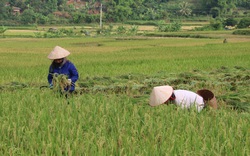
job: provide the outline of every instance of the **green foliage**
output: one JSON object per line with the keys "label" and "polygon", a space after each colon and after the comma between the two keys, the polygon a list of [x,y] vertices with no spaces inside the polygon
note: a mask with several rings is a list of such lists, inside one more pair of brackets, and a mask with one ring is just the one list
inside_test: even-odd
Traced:
{"label": "green foliage", "polygon": [[232,33],[235,35],[250,35],[250,30],[236,30]]}
{"label": "green foliage", "polygon": [[184,1],[180,3],[179,6],[180,8],[179,13],[183,16],[190,16],[192,12],[191,7],[190,9],[190,4],[187,2]]}
{"label": "green foliage", "polygon": [[[129,20],[160,20],[180,18],[193,17],[197,17],[203,15],[210,16],[211,14],[214,18],[222,16],[232,15],[233,10],[238,10],[233,13],[242,11],[243,12],[249,8],[249,2],[246,2],[246,0],[240,1],[229,1],[225,0],[215,1],[210,0],[206,1],[204,0],[184,1],[180,0],[176,1],[150,1],[144,0],[136,1],[132,0],[128,1],[122,1],[113,0],[109,1],[100,1],[103,5],[103,22],[125,22]],[[58,24],[73,23],[78,24],[86,22],[87,23],[93,23],[98,22],[100,15],[99,13],[100,11],[99,1],[86,1],[82,0],[75,3],[69,3],[65,0],[57,0],[35,1],[26,0],[20,1],[21,0],[16,1],[16,0],[11,1],[10,6],[4,6],[8,2],[5,0],[7,2],[2,2],[0,6],[0,19],[7,20],[13,20],[18,22],[18,24],[34,23],[43,24]],[[19,16],[13,15],[12,7],[19,7],[21,11],[20,17],[24,12],[26,15],[20,20]],[[71,16],[71,18],[64,16],[54,20],[54,17],[48,15],[55,13],[64,13]],[[32,10],[34,13],[30,12],[27,15],[26,10]],[[31,17],[35,12],[35,17]],[[234,9],[239,6],[242,8]],[[27,17],[27,20],[23,21]]]}
{"label": "green foliage", "polygon": [[223,20],[220,18],[214,18],[216,19],[212,19],[211,18],[210,23],[209,25],[206,25],[202,27],[195,28],[196,31],[200,31],[213,30],[223,30],[224,28]]}
{"label": "green foliage", "polygon": [[250,18],[244,18],[242,19],[241,19],[237,27],[240,28],[246,28],[250,26]]}
{"label": "green foliage", "polygon": [[161,22],[159,22],[158,27],[158,31],[161,32],[176,32],[181,30],[182,24],[180,22],[176,22],[178,21],[169,24],[165,24],[165,22],[163,21]]}
{"label": "green foliage", "polygon": [[125,26],[121,25],[117,27],[116,32],[118,34],[125,34],[127,32],[127,28]]}
{"label": "green foliage", "polygon": [[108,27],[103,27],[99,29],[97,29],[97,35],[106,35],[104,36],[111,35],[112,34],[114,26],[111,24],[109,24]]}
{"label": "green foliage", "polygon": [[74,12],[70,15],[72,15],[72,22],[75,23],[82,23],[84,21],[85,17],[86,16],[82,13],[78,12]]}
{"label": "green foliage", "polygon": [[226,0],[221,0],[217,1],[211,0],[202,0],[202,4],[201,6],[204,10],[209,11],[210,11],[210,13],[213,17],[214,18],[219,17],[217,16],[225,15],[232,12],[236,7],[238,1]]}
{"label": "green foliage", "polygon": [[206,31],[213,30],[213,29],[210,25],[206,25],[201,27],[197,27],[193,30],[198,31]]}
{"label": "green foliage", "polygon": [[228,18],[224,21],[224,25],[227,26],[236,26],[238,23],[239,22],[235,19],[233,18]]}
{"label": "green foliage", "polygon": [[136,20],[138,21],[128,21],[124,22],[125,24],[136,25],[148,25],[157,26],[158,24],[158,22],[156,21],[140,21]]}
{"label": "green foliage", "polygon": [[48,24],[49,20],[50,20],[49,17],[45,16],[41,14],[36,14],[36,20],[38,24]]}
{"label": "green foliage", "polygon": [[92,23],[99,22],[99,20],[100,16],[98,15],[91,15],[87,14],[85,17],[84,21],[87,23]]}
{"label": "green foliage", "polygon": [[138,26],[134,25],[130,26],[131,27],[126,27],[122,25],[119,25],[114,31],[114,27],[111,23],[110,25],[107,26],[109,27],[104,27],[100,29],[97,29],[97,35],[104,35],[106,36],[115,35],[119,34],[117,35],[136,35],[138,31]]}
{"label": "green foliage", "polygon": [[[174,37],[189,38],[208,38],[210,39],[215,38],[217,37],[205,36],[207,35],[192,34],[183,34],[185,33],[180,34],[176,34],[170,33],[172,34],[165,33],[167,34],[163,33],[149,33],[145,34],[145,36],[154,37]],[[198,29],[199,31],[203,31],[203,29]]]}
{"label": "green foliage", "polygon": [[[90,36],[90,31],[86,30],[81,30],[80,33],[82,33],[86,36]],[[99,29],[96,31],[99,32]]]}
{"label": "green foliage", "polygon": [[0,35],[2,35],[3,36],[5,31],[9,30],[8,29],[7,27],[3,26],[0,28]]}
{"label": "green foliage", "polygon": [[221,12],[220,14],[220,8],[216,7],[212,8],[211,8],[210,12],[213,18],[220,17]]}
{"label": "green foliage", "polygon": [[107,21],[111,21],[116,22],[126,21],[132,13],[132,7],[131,9],[128,5],[128,3],[123,3],[123,6],[122,4],[120,5],[111,4],[110,9],[107,9],[107,12],[105,14],[105,18]]}
{"label": "green foliage", "polygon": [[11,26],[19,26],[20,24],[18,21],[14,20],[0,20],[0,25]]}
{"label": "green foliage", "polygon": [[217,20],[213,21],[211,21],[210,25],[212,28],[212,30],[222,30],[223,28],[223,23],[221,21]]}
{"label": "green foliage", "polygon": [[35,32],[34,34],[36,38],[54,38],[67,37],[76,35],[73,30],[74,29],[69,29],[61,28],[63,29],[50,28],[47,32],[43,33],[39,32]]}
{"label": "green foliage", "polygon": [[6,7],[7,0],[2,0],[0,4],[0,12],[1,12],[0,16],[0,20],[2,20],[10,18],[11,14],[10,14],[9,10],[11,10],[11,7],[7,6]]}
{"label": "green foliage", "polygon": [[24,24],[31,24],[36,22],[36,15],[34,11],[30,9],[26,9],[20,16],[21,23]]}
{"label": "green foliage", "polygon": [[128,29],[128,33],[131,35],[133,35],[137,34],[138,30],[138,26],[134,25],[133,25]]}

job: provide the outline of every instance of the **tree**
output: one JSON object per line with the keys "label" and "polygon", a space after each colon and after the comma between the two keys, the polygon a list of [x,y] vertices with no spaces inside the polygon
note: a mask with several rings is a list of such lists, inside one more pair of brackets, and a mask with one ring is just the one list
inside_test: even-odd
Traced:
{"label": "tree", "polygon": [[12,6],[16,6],[17,0],[8,0],[11,7]]}
{"label": "tree", "polygon": [[23,24],[32,24],[36,22],[36,16],[35,12],[31,9],[27,9],[20,15],[20,19]]}
{"label": "tree", "polygon": [[58,1],[56,0],[47,0],[46,7],[47,10],[51,13],[55,12],[56,10],[57,12],[58,6],[57,5]]}
{"label": "tree", "polygon": [[179,6],[180,8],[179,13],[183,16],[187,16],[191,15],[192,11],[190,8],[190,4],[188,2],[184,2],[184,1],[180,3]]}
{"label": "tree", "polygon": [[228,18],[224,21],[224,25],[229,26],[234,26],[238,24],[238,21],[236,19],[232,18]]}
{"label": "tree", "polygon": [[245,8],[250,9],[250,1],[248,0],[238,0],[236,4],[236,6],[244,7]]}
{"label": "tree", "polygon": [[107,2],[107,12],[105,14],[106,19],[109,21],[119,22],[127,20],[130,16],[131,14],[132,16],[132,8],[130,7],[131,3],[131,1],[129,0],[130,1],[122,0],[111,0]]}
{"label": "tree", "polygon": [[201,1],[204,10],[208,11],[206,12],[210,11],[210,13],[212,9],[216,8],[216,10],[219,9],[220,14],[225,14],[229,12],[236,7],[237,0],[202,0],[202,3]]}
{"label": "tree", "polygon": [[2,0],[2,2],[0,4],[0,12],[1,12],[0,16],[0,20],[2,19],[6,19],[4,18],[8,17],[8,10],[7,12],[8,8],[4,5],[6,4],[7,0]]}
{"label": "tree", "polygon": [[219,17],[220,15],[220,9],[218,7],[214,7],[210,9],[212,10],[210,12],[213,18]]}
{"label": "tree", "polygon": [[250,26],[250,18],[244,18],[242,19],[241,19],[237,27],[240,28],[246,28]]}

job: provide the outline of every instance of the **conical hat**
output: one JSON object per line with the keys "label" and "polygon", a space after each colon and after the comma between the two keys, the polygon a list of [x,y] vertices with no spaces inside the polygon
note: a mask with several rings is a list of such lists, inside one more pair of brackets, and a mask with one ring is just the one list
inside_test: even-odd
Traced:
{"label": "conical hat", "polygon": [[70,52],[63,48],[59,46],[56,46],[51,52],[48,56],[48,58],[52,60],[57,59],[63,58],[68,56],[70,53]]}
{"label": "conical hat", "polygon": [[167,85],[165,86],[160,86],[154,87],[150,95],[150,99],[149,104],[152,106],[157,106],[164,103],[165,102],[170,98],[173,92],[173,88],[171,86],[167,86]]}
{"label": "conical hat", "polygon": [[200,89],[202,90],[198,90],[197,93],[199,95],[202,97],[203,97],[204,102],[210,106],[214,109],[218,109],[216,108],[218,107],[216,98],[213,92],[209,90],[205,89]]}

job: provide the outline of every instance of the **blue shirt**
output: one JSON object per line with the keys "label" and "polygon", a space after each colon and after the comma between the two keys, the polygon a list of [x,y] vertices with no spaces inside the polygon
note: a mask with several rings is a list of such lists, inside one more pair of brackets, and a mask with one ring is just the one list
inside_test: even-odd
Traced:
{"label": "blue shirt", "polygon": [[66,60],[64,64],[61,66],[56,66],[52,63],[49,68],[48,80],[49,84],[52,84],[53,74],[57,73],[58,74],[62,74],[67,75],[68,79],[71,79],[72,83],[71,84],[70,91],[74,91],[75,89],[75,83],[78,79],[79,77],[78,72],[76,68],[73,63],[69,62],[71,61]]}

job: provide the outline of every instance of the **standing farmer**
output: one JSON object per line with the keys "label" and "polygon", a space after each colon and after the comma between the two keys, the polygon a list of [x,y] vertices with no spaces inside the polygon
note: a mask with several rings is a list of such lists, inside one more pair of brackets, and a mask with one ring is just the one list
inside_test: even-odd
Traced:
{"label": "standing farmer", "polygon": [[73,92],[75,89],[75,83],[78,79],[79,77],[78,72],[76,68],[73,63],[72,63],[66,58],[69,54],[70,56],[70,52],[63,48],[59,46],[56,46],[51,52],[48,56],[48,59],[52,60],[52,62],[49,68],[48,78],[48,82],[50,85],[50,87],[53,87],[53,76],[62,74],[67,76],[67,84],[70,84],[63,89],[66,91]]}

